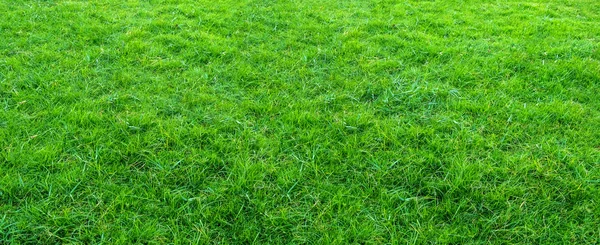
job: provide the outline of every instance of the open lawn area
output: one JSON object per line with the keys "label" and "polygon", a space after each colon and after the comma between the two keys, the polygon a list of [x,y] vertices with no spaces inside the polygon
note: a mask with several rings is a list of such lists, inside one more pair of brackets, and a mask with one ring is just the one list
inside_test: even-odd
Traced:
{"label": "open lawn area", "polygon": [[0,244],[505,244],[600,244],[600,1],[591,0],[191,0],[0,0]]}

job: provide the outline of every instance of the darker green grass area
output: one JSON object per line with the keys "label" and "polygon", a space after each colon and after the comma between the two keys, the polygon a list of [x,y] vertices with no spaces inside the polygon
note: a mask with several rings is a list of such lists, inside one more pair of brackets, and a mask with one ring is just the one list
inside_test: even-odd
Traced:
{"label": "darker green grass area", "polygon": [[600,239],[600,2],[591,0],[464,1],[322,0],[244,1],[166,0],[124,1],[0,0],[0,244],[108,243],[171,244],[207,243],[264,244],[389,244],[422,243],[597,244]]}

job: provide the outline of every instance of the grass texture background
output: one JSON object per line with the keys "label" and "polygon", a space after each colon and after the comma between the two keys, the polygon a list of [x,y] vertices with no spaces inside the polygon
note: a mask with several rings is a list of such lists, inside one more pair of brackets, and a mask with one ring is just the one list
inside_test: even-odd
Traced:
{"label": "grass texture background", "polygon": [[551,243],[596,244],[600,239],[600,0],[480,0],[403,1],[399,0],[217,0],[94,0],[0,0],[0,243],[73,243],[162,244],[167,243],[308,244],[503,243],[540,244]]}

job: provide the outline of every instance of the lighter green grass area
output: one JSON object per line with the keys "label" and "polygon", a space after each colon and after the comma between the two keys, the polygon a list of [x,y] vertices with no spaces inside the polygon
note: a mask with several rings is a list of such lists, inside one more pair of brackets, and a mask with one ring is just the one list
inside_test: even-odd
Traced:
{"label": "lighter green grass area", "polygon": [[419,1],[409,0],[199,0],[70,0],[0,0],[0,243],[207,244],[365,244],[445,243],[600,244],[600,0]]}

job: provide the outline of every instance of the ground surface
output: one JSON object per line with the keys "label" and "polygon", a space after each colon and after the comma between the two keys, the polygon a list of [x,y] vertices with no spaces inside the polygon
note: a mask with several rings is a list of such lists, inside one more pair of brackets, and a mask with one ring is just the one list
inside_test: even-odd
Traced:
{"label": "ground surface", "polygon": [[600,243],[600,0],[455,1],[403,1],[261,0],[211,1],[173,0],[128,1],[114,0],[80,1],[0,0],[0,243],[190,243],[289,243],[336,244],[472,243],[560,243],[589,244]]}

